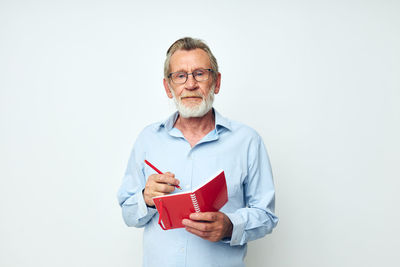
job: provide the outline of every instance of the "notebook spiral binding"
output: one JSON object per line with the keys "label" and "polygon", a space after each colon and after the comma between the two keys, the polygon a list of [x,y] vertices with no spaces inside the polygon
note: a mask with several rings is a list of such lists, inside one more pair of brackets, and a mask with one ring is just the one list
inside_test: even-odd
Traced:
{"label": "notebook spiral binding", "polygon": [[193,206],[195,210],[195,212],[199,212],[202,210],[200,210],[196,195],[194,193],[190,195],[193,205]]}

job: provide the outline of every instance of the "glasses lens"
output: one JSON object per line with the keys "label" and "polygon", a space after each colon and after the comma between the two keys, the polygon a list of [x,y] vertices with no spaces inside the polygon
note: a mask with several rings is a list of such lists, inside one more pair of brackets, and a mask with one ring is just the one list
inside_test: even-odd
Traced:
{"label": "glasses lens", "polygon": [[183,72],[176,72],[171,75],[171,78],[174,83],[185,83],[187,79],[187,73]]}
{"label": "glasses lens", "polygon": [[[197,69],[199,70],[194,70],[191,74],[194,78],[196,81],[200,82],[205,81],[209,79],[209,74],[211,70],[207,69]],[[176,72],[169,74],[172,76],[170,76],[173,82],[178,84],[182,84],[186,82],[189,74],[185,72]]]}
{"label": "glasses lens", "polygon": [[201,69],[193,71],[193,75],[196,80],[199,81],[199,82],[208,80],[209,76],[209,71],[205,69]]}

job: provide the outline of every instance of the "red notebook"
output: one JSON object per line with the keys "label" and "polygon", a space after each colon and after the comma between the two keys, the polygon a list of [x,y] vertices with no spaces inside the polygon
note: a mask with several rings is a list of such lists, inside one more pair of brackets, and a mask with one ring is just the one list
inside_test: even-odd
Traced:
{"label": "red notebook", "polygon": [[155,197],[153,199],[154,202],[159,214],[159,220],[158,222],[162,229],[167,230],[177,228],[183,228],[182,221],[185,218],[189,218],[190,213],[199,212],[217,211],[228,201],[227,186],[224,171],[220,171],[205,183],[193,191],[189,192],[185,192]]}

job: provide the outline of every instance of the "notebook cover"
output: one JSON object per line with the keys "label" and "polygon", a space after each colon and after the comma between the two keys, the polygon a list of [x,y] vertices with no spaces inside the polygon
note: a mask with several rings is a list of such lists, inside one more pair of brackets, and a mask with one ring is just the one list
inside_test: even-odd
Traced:
{"label": "notebook cover", "polygon": [[192,192],[186,192],[155,197],[153,199],[161,220],[162,226],[165,230],[177,228],[183,228],[182,221],[185,218],[189,218],[190,214],[195,212],[195,208],[193,205],[191,194],[195,194],[201,212],[213,211],[217,211],[228,201],[227,186],[224,172],[220,171],[217,175],[212,177],[204,184]]}

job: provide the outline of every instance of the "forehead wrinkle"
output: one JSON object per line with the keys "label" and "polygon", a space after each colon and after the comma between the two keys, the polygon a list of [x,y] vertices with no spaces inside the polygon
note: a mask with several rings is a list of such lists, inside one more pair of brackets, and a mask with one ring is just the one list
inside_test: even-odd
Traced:
{"label": "forehead wrinkle", "polygon": [[190,50],[191,51],[180,50],[176,51],[171,57],[170,64],[171,69],[169,70],[172,72],[183,71],[187,72],[191,72],[194,70],[204,68],[204,69],[211,68],[211,63],[207,53],[200,49]]}
{"label": "forehead wrinkle", "polygon": [[208,69],[212,67],[195,67],[189,68],[191,67],[187,67],[185,68],[180,68],[172,72],[175,72],[173,73],[178,72],[182,72],[191,73],[196,70],[201,69]]}

